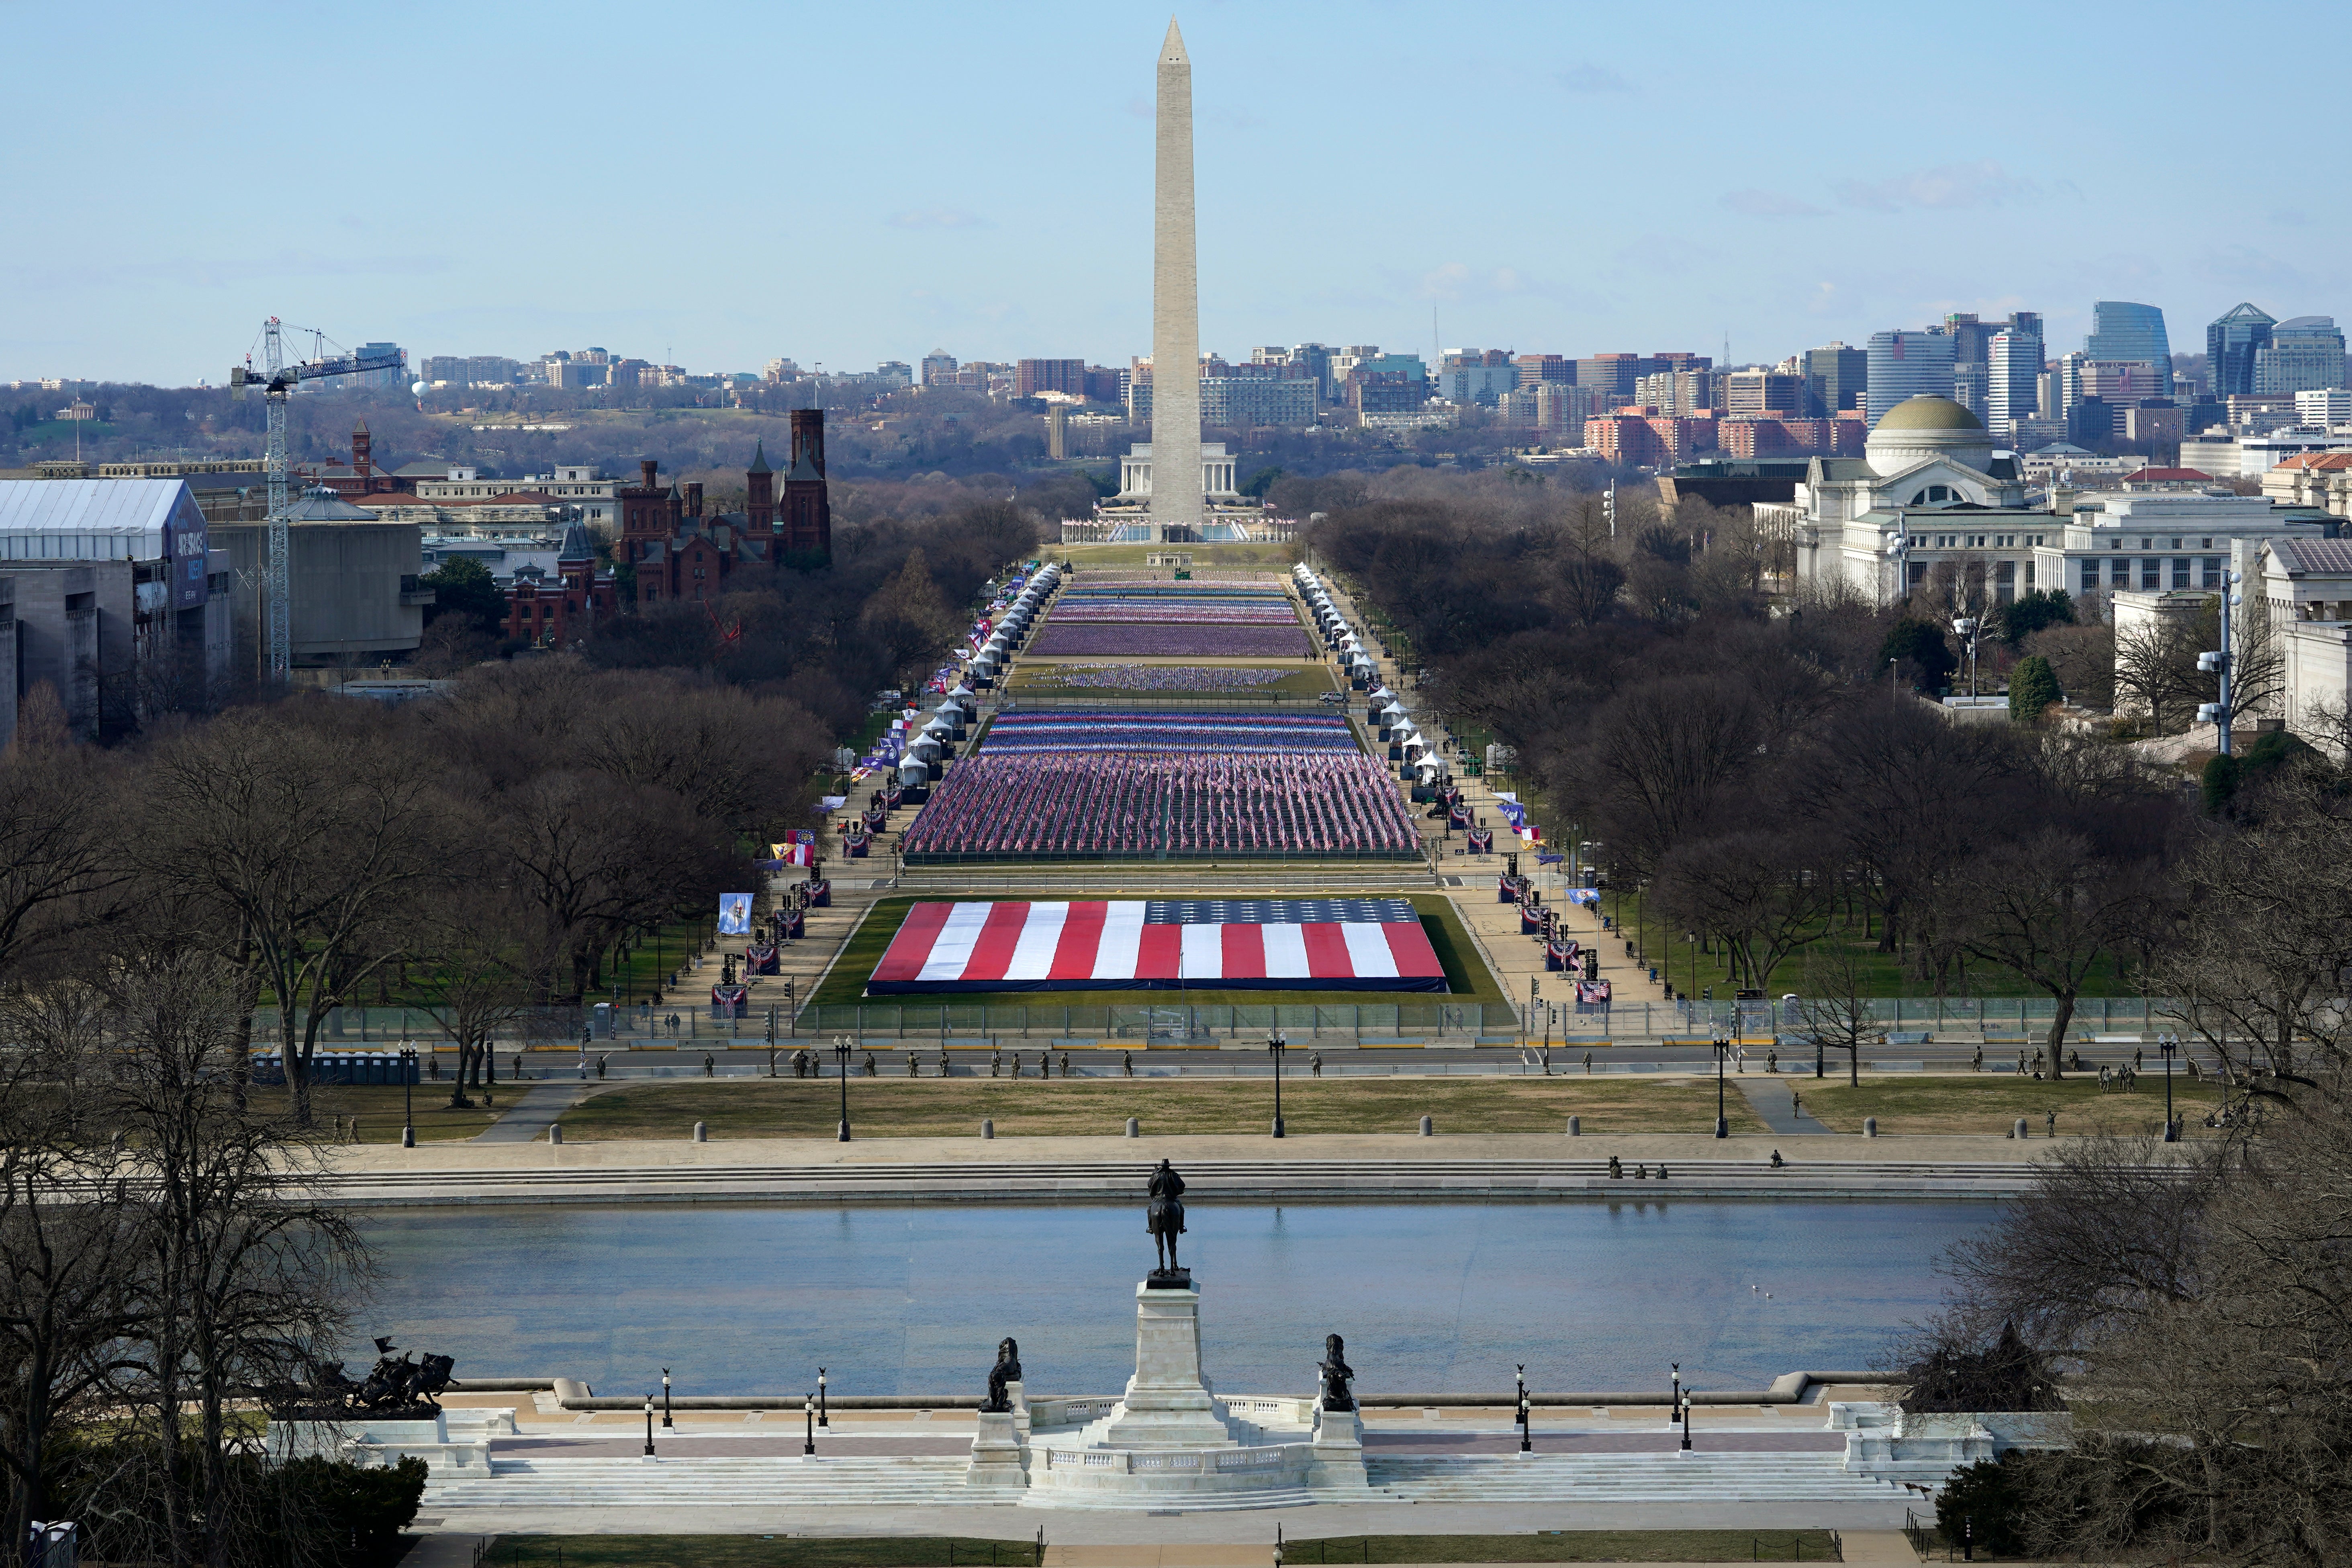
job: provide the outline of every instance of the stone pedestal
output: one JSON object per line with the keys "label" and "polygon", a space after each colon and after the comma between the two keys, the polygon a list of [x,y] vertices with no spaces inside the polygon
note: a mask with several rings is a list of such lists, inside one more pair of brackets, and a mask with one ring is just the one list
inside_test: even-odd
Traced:
{"label": "stone pedestal", "polygon": [[1310,1453],[1307,1484],[1318,1487],[1363,1488],[1369,1485],[1363,1452],[1361,1422],[1358,1411],[1317,1410],[1316,1427]]}
{"label": "stone pedestal", "polygon": [[1200,1372],[1199,1289],[1154,1289],[1148,1283],[1138,1285],[1137,1370],[1099,1441],[1106,1447],[1121,1448],[1195,1447],[1232,1444],[1231,1433],[1214,1411],[1212,1392]]}
{"label": "stone pedestal", "polygon": [[977,1414],[977,1429],[965,1480],[967,1486],[1024,1488],[1027,1479],[1023,1462],[1023,1447],[1014,1413],[982,1411]]}

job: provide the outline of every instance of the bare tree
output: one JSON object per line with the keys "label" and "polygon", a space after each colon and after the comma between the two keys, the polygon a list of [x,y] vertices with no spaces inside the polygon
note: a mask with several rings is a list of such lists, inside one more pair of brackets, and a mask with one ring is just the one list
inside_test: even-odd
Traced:
{"label": "bare tree", "polygon": [[232,1093],[239,991],[234,973],[207,955],[167,954],[116,974],[109,986],[114,1023],[107,1110],[136,1157],[128,1190],[140,1242],[135,1321],[120,1339],[110,1389],[152,1460],[141,1480],[150,1552],[173,1564],[221,1568],[254,1521],[244,1513],[233,1412],[256,1389],[309,1383],[367,1275],[367,1253],[344,1212],[311,1201],[315,1142],[294,1122],[249,1115]]}
{"label": "bare tree", "polygon": [[151,859],[163,886],[206,911],[220,951],[235,955],[247,971],[247,991],[265,989],[278,1016],[278,1032],[298,1116],[308,1121],[310,1071],[320,1033],[331,1014],[362,982],[398,957],[396,931],[401,905],[440,863],[429,831],[431,815],[424,762],[412,752],[378,736],[296,726],[275,714],[237,712],[224,716],[164,750],[150,771]]}
{"label": "bare tree", "polygon": [[6,1479],[5,1563],[20,1562],[33,1520],[57,1517],[47,1488],[48,1445],[62,1421],[82,1412],[110,1374],[110,1349],[136,1322],[135,1275],[139,1243],[127,1191],[114,1178],[125,1162],[110,1140],[96,1081],[109,1059],[102,998],[80,982],[58,982],[0,997],[0,1026],[13,1047],[0,1055],[0,1463]]}
{"label": "bare tree", "polygon": [[1661,863],[1655,893],[1662,910],[1691,929],[1718,931],[1732,952],[1735,974],[1746,986],[1769,988],[1773,973],[1790,954],[1819,938],[1836,893],[1833,879],[1823,871],[1822,847],[1787,823],[1686,842],[1669,850]]}
{"label": "bare tree", "polygon": [[1860,1049],[1881,1040],[1885,1030],[1870,1001],[1864,996],[1864,970],[1858,954],[1850,943],[1839,942],[1807,952],[1803,968],[1803,992],[1797,1005],[1801,1032],[1817,1047],[1816,1078],[1821,1077],[1821,1057],[1829,1050],[1843,1050],[1849,1056],[1849,1086],[1858,1087]]}
{"label": "bare tree", "polygon": [[2113,949],[2143,917],[2154,895],[2150,875],[2138,865],[2116,863],[2095,853],[2087,839],[2057,828],[2044,828],[1984,856],[1969,884],[1956,890],[1960,942],[1970,953],[2002,967],[2049,994],[2055,1005],[2046,1041],[2053,1079],[2063,1074],[2063,1046],[2081,993],[2102,954]]}
{"label": "bare tree", "polygon": [[26,967],[57,955],[73,938],[110,919],[128,899],[136,862],[126,851],[124,825],[115,816],[117,765],[107,754],[72,742],[64,733],[61,714],[51,697],[45,704],[28,700],[15,739],[0,756],[0,975],[20,976]]}

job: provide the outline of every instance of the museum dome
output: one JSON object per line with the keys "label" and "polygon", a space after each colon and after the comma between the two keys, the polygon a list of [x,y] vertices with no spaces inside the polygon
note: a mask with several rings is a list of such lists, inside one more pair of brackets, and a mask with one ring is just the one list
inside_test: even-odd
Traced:
{"label": "museum dome", "polygon": [[1929,459],[1943,458],[1980,473],[1989,470],[1992,457],[1992,438],[1980,419],[1962,405],[1944,396],[1922,395],[1907,399],[1886,412],[1866,437],[1865,461],[1875,474],[1892,477]]}
{"label": "museum dome", "polygon": [[1949,398],[1922,395],[1895,405],[1880,421],[1875,429],[1897,431],[1958,431],[1984,432],[1986,427],[1980,419],[1965,406]]}

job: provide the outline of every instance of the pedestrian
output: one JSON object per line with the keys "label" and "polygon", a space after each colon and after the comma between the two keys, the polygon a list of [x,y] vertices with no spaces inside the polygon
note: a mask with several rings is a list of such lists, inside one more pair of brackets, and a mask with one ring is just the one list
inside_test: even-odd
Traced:
{"label": "pedestrian", "polygon": [[428,1077],[436,1082],[438,1079],[438,1070],[437,1055],[428,1056],[427,1062],[427,1069]]}
{"label": "pedestrian", "polygon": [[714,1058],[709,1053],[705,1053],[702,1058],[702,1063],[706,1078],[715,1077],[715,1063]]}
{"label": "pedestrian", "polygon": [[513,1068],[511,1076],[520,1081],[523,1076],[522,1065],[523,1061],[522,1056],[519,1050],[515,1055],[513,1060]]}
{"label": "pedestrian", "polygon": [[1768,1075],[1777,1075],[1778,1069],[1777,1049],[1768,1049],[1767,1058],[1767,1069]]}
{"label": "pedestrian", "polygon": [[1060,1061],[1061,1069],[1066,1079],[1071,1075],[1070,1057],[1065,1050],[1061,1055]]}
{"label": "pedestrian", "polygon": [[1038,1065],[1041,1079],[1050,1080],[1052,1067],[1049,1054],[1045,1051],[1041,1049]]}
{"label": "pedestrian", "polygon": [[2015,1071],[2018,1076],[2024,1076],[2028,1070],[2026,1054],[2021,1047],[2018,1053],[2017,1062]]}
{"label": "pedestrian", "polygon": [[878,1076],[878,1068],[876,1057],[870,1049],[864,1058],[863,1075],[871,1078]]}
{"label": "pedestrian", "polygon": [[1131,1051],[1122,1051],[1122,1068],[1123,1076],[1129,1078],[1134,1077],[1134,1064]]}
{"label": "pedestrian", "polygon": [[1791,1100],[1792,1115],[1799,1118],[1803,1117],[1801,1094],[1800,1090],[1792,1084],[1791,1090]]}
{"label": "pedestrian", "polygon": [[989,1062],[989,1076],[992,1079],[999,1077],[1003,1062],[1003,1055],[1001,1047],[992,1047]]}
{"label": "pedestrian", "polygon": [[2054,1109],[2045,1111],[2045,1129],[2047,1136],[2054,1139],[2055,1119]]}
{"label": "pedestrian", "polygon": [[1744,1046],[1735,1046],[1734,1049],[1735,1071],[1744,1075],[1746,1052]]}
{"label": "pedestrian", "polygon": [[1582,1064],[1584,1074],[1590,1076],[1592,1070],[1593,1058],[1591,1051],[1588,1049],[1582,1055]]}
{"label": "pedestrian", "polygon": [[1323,1063],[1319,1051],[1311,1051],[1309,1061],[1311,1075],[1318,1079],[1321,1077]]}
{"label": "pedestrian", "polygon": [[918,1058],[914,1051],[910,1048],[907,1054],[907,1064],[908,1075],[911,1078],[919,1077],[919,1073]]}
{"label": "pedestrian", "polygon": [[601,1055],[597,1058],[595,1068],[598,1080],[604,1080],[606,1077],[606,1068],[609,1053]]}
{"label": "pedestrian", "polygon": [[950,1058],[946,1049],[942,1048],[940,1055],[939,1066],[939,1076],[944,1079],[950,1076]]}
{"label": "pedestrian", "polygon": [[1974,1051],[1972,1058],[1972,1071],[1980,1073],[1983,1068],[1984,1058],[1984,1050],[1980,1044]]}

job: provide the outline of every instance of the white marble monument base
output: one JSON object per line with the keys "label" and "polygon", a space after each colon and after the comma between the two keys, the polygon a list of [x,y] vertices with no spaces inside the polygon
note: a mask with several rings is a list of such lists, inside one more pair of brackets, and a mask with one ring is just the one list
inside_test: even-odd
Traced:
{"label": "white marble monument base", "polygon": [[1199,1327],[1200,1290],[1153,1289],[1147,1283],[1138,1285],[1137,1368],[1119,1404],[1095,1439],[1101,1447],[1124,1449],[1232,1446],[1235,1439],[1216,1412],[1212,1391],[1202,1373]]}
{"label": "white marble monument base", "polygon": [[977,1414],[977,1428],[965,1480],[966,1486],[1021,1489],[1028,1483],[1024,1461],[1024,1445],[1015,1413],[982,1411]]}
{"label": "white marble monument base", "polygon": [[1360,1415],[1357,1411],[1316,1410],[1316,1424],[1306,1483],[1315,1487],[1363,1488],[1370,1486],[1364,1458]]}

